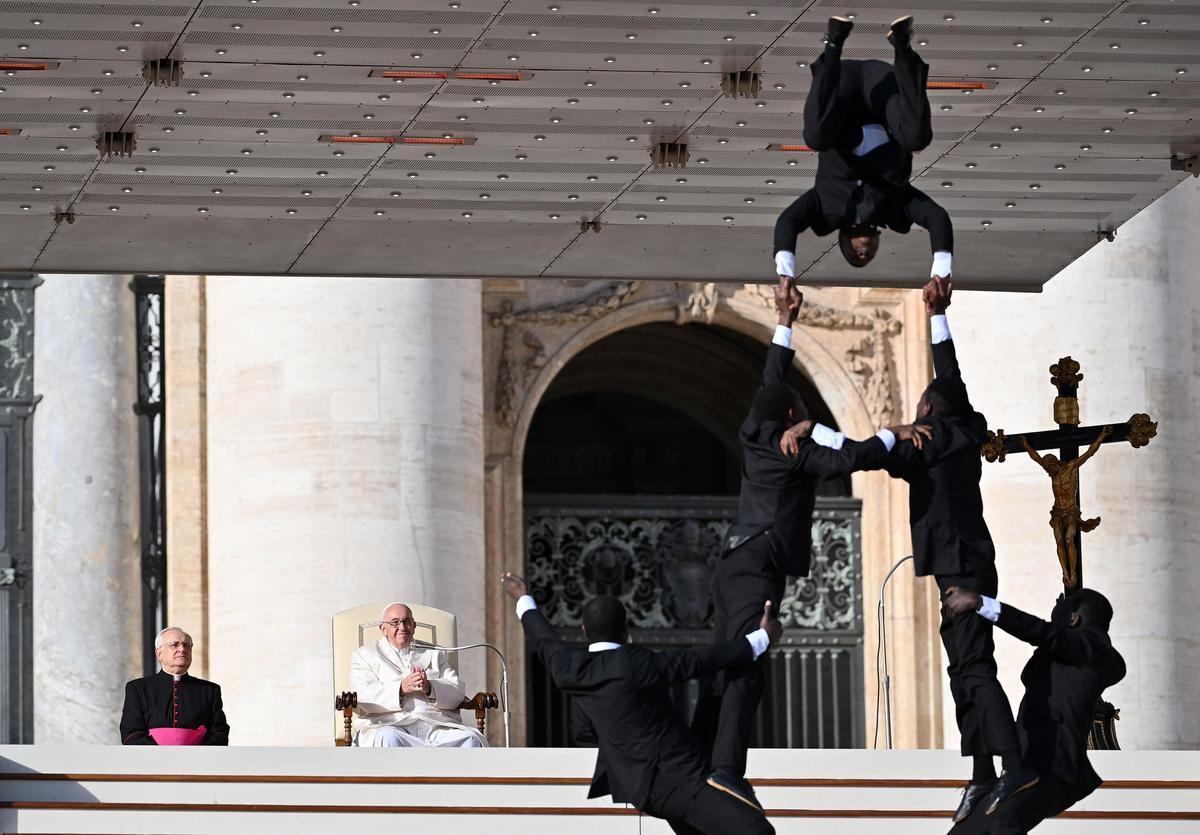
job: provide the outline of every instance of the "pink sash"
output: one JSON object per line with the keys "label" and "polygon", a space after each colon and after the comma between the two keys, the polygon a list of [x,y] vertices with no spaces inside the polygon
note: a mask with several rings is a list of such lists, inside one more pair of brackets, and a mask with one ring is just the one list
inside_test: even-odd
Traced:
{"label": "pink sash", "polygon": [[203,725],[195,729],[183,728],[154,728],[149,730],[150,735],[159,746],[183,746],[198,745],[205,739],[207,732]]}

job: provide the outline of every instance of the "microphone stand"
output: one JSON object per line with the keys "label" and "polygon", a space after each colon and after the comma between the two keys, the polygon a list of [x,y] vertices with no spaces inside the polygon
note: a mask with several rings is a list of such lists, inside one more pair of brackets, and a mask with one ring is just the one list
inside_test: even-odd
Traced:
{"label": "microphone stand", "polygon": [[493,651],[499,659],[502,669],[501,694],[501,707],[504,730],[505,747],[510,747],[510,726],[508,671],[505,657],[497,647],[489,643],[476,643],[458,646],[442,646],[413,639],[412,646],[424,649],[440,650],[447,652],[456,652],[469,649],[484,648]]}
{"label": "microphone stand", "polygon": [[883,665],[883,688],[885,707],[886,737],[886,743],[889,750],[893,748],[892,716],[890,694],[890,676],[888,670],[888,662],[885,595],[887,585],[894,572],[904,563],[914,558],[910,555],[904,557],[893,565],[884,578],[881,585],[877,613],[879,641],[882,649]]}

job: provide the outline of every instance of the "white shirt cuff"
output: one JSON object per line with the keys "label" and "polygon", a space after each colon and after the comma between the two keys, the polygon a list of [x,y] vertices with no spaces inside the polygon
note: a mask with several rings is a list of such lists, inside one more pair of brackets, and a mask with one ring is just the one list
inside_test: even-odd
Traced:
{"label": "white shirt cuff", "polygon": [[931,342],[936,345],[952,339],[946,314],[935,315],[930,318],[931,336]]}
{"label": "white shirt cuff", "polygon": [[773,344],[786,348],[791,349],[791,328],[783,325],[777,325],[772,340]]}
{"label": "white shirt cuff", "polygon": [[888,428],[882,428],[874,435],[883,442],[887,451],[890,452],[896,443],[896,438],[894,433]]}
{"label": "white shirt cuff", "polygon": [[981,606],[978,612],[979,615],[994,623],[998,621],[1001,611],[1001,605],[998,600],[985,596],[981,596]]}
{"label": "white shirt cuff", "polygon": [[931,269],[931,276],[948,277],[952,275],[952,253],[945,251],[938,251],[933,254],[933,261]]}
{"label": "white shirt cuff", "polygon": [[795,257],[794,252],[782,250],[775,253],[775,260],[777,275],[785,276],[794,278],[795,274]]}
{"label": "white shirt cuff", "polygon": [[761,628],[746,635],[745,638],[750,644],[753,650],[755,659],[759,658],[769,647],[769,638],[765,630]]}
{"label": "white shirt cuff", "polygon": [[516,603],[516,614],[519,619],[527,612],[538,607],[532,595],[527,594],[520,597]]}
{"label": "white shirt cuff", "polygon": [[820,423],[815,423],[812,429],[811,436],[812,440],[821,446],[837,450],[841,449],[844,443],[845,437],[844,433],[838,432]]}

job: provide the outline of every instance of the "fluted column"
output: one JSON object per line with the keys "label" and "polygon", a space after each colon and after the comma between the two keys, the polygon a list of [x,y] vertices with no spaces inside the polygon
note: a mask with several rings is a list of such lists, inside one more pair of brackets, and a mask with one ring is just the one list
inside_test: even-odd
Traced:
{"label": "fluted column", "polygon": [[[1200,264],[1200,184],[1189,178],[1119,229],[1115,241],[1101,243],[1051,280],[1040,296],[983,293],[958,295],[949,313],[965,376],[977,407],[1008,433],[1054,427],[1048,366],[1068,353],[1081,363],[1080,408],[1084,425],[1123,421],[1143,410],[1159,421],[1159,435],[1144,449],[1109,443],[1081,469],[1083,515],[1103,517],[1099,529],[1083,535],[1084,584],[1108,595],[1115,609],[1111,639],[1128,664],[1128,677],[1106,695],[1122,710],[1117,733],[1124,748],[1146,749],[1200,747],[1200,644],[1192,628],[1196,588],[1200,586],[1200,496],[1196,475],[1200,470],[1196,415],[1200,402],[1200,291],[1195,265]],[[1024,455],[1011,455],[1004,464],[984,464],[986,516],[996,541],[1001,597],[1045,617],[1062,585],[1048,518],[1052,500],[1047,476]],[[1022,692],[1017,676],[1031,649],[1004,637],[997,655],[1014,708]]]}
{"label": "fluted column", "polygon": [[42,398],[33,418],[33,557],[34,741],[39,744],[72,742],[117,743],[124,681],[141,675],[141,591],[138,515],[137,425],[132,406],[136,399],[134,299],[127,275],[46,275],[36,297],[35,386]]}
{"label": "fluted column", "polygon": [[[208,278],[206,297],[208,487],[209,673],[223,688],[235,744],[327,745],[332,743],[332,676],[330,620],[334,611],[372,601],[405,600],[456,612],[462,641],[483,639],[483,475],[480,290],[478,280]],[[461,658],[467,689],[482,689],[482,658]]]}

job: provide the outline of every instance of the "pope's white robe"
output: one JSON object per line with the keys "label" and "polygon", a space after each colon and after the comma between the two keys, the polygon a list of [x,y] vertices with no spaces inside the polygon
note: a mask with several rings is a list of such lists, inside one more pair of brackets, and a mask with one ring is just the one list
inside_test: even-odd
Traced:
{"label": "pope's white robe", "polygon": [[[400,728],[422,722],[439,727],[472,733],[484,744],[482,735],[475,729],[463,725],[458,707],[464,699],[465,692],[454,669],[449,666],[446,653],[440,650],[422,649],[398,650],[384,637],[374,643],[361,646],[352,655],[349,678],[350,689],[358,694],[358,711],[353,723],[356,745],[370,748],[380,728],[391,726]],[[401,696],[401,682],[416,668],[424,669],[431,688],[430,696],[419,693]]]}

